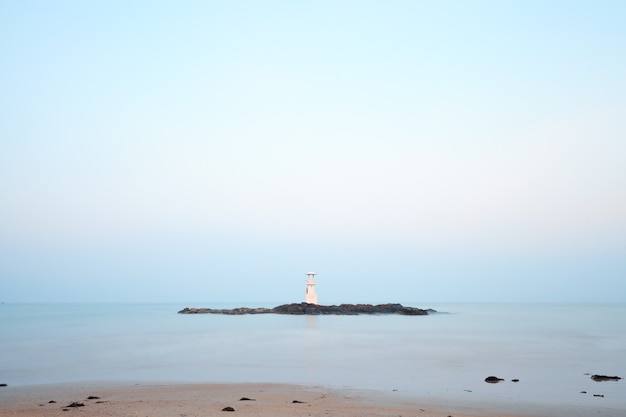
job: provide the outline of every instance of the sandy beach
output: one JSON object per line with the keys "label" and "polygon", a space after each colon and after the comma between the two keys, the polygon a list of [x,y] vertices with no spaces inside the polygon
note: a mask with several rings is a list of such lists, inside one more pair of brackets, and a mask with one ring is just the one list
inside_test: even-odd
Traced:
{"label": "sandy beach", "polygon": [[427,416],[431,417],[496,416],[511,416],[566,415],[567,411],[528,409],[528,413],[516,411],[508,412],[503,407],[450,405],[433,405],[414,400],[399,393],[275,384],[159,384],[85,383],[81,384],[57,384],[30,386],[2,387],[0,391],[0,416],[23,416],[42,417],[79,415],[92,417],[109,416],[192,417],[222,415],[273,417],[288,416],[373,416]]}

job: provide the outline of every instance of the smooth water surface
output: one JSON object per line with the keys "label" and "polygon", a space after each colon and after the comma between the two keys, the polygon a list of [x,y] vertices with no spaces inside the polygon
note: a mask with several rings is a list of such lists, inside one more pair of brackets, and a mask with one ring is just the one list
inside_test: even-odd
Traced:
{"label": "smooth water surface", "polygon": [[[626,304],[435,304],[411,303],[412,307],[435,308],[442,313],[425,316],[397,316],[181,315],[176,312],[186,306],[169,304],[0,304],[0,328],[2,335],[0,350],[0,382],[16,385],[97,380],[204,382],[274,382],[360,388],[414,393],[435,398],[451,396],[477,401],[485,398],[553,403],[584,404],[601,400],[594,393],[603,394],[602,405],[626,410],[626,381],[594,383],[587,374],[626,375]],[[490,374],[507,380],[496,385],[483,382]],[[207,305],[189,307],[236,307],[240,305]]]}

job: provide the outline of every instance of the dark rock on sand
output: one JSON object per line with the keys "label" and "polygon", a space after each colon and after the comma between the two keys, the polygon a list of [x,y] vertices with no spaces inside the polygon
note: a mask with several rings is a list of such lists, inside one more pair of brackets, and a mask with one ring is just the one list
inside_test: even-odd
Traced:
{"label": "dark rock on sand", "polygon": [[615,376],[597,375],[593,375],[592,374],[591,379],[597,382],[608,381],[618,381],[622,379],[621,377]]}
{"label": "dark rock on sand", "polygon": [[51,400],[47,403],[52,404],[57,403],[55,400]]}
{"label": "dark rock on sand", "polygon": [[0,387],[6,387],[9,385],[5,383],[0,383]]}
{"label": "dark rock on sand", "polygon": [[512,379],[511,381],[515,383],[519,382],[519,379]]}
{"label": "dark rock on sand", "polygon": [[292,403],[297,404],[304,404],[305,402],[297,400],[293,400]]}
{"label": "dark rock on sand", "polygon": [[70,408],[77,407],[84,407],[84,403],[74,402],[72,402],[72,403],[66,406],[67,407],[72,407]]}
{"label": "dark rock on sand", "polygon": [[329,306],[305,303],[293,303],[278,306],[273,308],[251,308],[243,307],[232,309],[188,308],[185,308],[177,313],[182,314],[222,314],[233,315],[256,314],[279,314],[302,315],[347,315],[370,314],[388,314],[411,315],[426,315],[437,311],[428,308],[426,310],[413,307],[406,307],[397,303],[392,303],[375,305],[367,304],[349,304],[333,305]]}
{"label": "dark rock on sand", "polygon": [[221,410],[223,411],[234,412],[235,410],[234,408],[229,406],[230,407],[226,407]]}
{"label": "dark rock on sand", "polygon": [[488,376],[484,381],[488,383],[498,383],[502,381],[504,381],[504,379],[496,377],[497,376]]}
{"label": "dark rock on sand", "polygon": [[87,400],[96,400],[101,398],[97,396],[96,396],[89,396],[88,395]]}
{"label": "dark rock on sand", "polygon": [[253,399],[247,397],[243,397],[238,401],[255,401],[257,400]]}

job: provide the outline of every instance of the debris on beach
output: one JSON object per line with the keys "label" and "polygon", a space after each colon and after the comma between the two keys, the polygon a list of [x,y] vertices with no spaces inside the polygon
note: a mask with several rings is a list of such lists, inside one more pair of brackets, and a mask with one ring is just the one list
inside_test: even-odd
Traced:
{"label": "debris on beach", "polygon": [[494,376],[488,376],[484,381],[488,383],[498,383],[502,381],[504,381],[504,379]]}
{"label": "debris on beach", "polygon": [[253,399],[247,397],[243,397],[238,401],[255,401],[257,400]]}
{"label": "debris on beach", "polygon": [[223,407],[222,411],[233,412],[236,410],[232,407],[229,406],[224,408]]}
{"label": "debris on beach", "polygon": [[0,383],[0,387],[6,387],[9,385],[5,383]]}
{"label": "debris on beach", "polygon": [[618,381],[622,379],[621,377],[617,376],[597,375],[593,375],[592,374],[591,379],[597,382],[608,381]]}
{"label": "debris on beach", "polygon": [[301,404],[305,403],[305,402],[297,400],[293,400],[292,403],[297,404]]}
{"label": "debris on beach", "polygon": [[96,396],[89,396],[88,395],[87,400],[97,400],[101,398],[97,396]]}
{"label": "debris on beach", "polygon": [[519,379],[512,379],[511,381],[515,383],[519,382]]}
{"label": "debris on beach", "polygon": [[66,406],[67,407],[73,407],[71,408],[78,407],[84,407],[84,403],[74,402],[72,402],[72,403]]}

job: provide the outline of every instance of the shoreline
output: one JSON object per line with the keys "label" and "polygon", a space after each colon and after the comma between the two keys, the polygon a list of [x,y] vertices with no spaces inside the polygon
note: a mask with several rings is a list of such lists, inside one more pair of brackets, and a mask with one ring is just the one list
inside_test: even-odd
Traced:
{"label": "shoreline", "polygon": [[[90,382],[33,385],[0,387],[0,417],[17,416],[43,417],[48,416],[69,416],[73,412],[79,412],[81,416],[93,417],[119,415],[163,417],[170,416],[202,416],[220,413],[230,414],[223,408],[232,407],[236,416],[282,417],[303,416],[317,417],[338,416],[362,416],[381,417],[385,416],[464,417],[482,416],[487,417],[547,417],[586,416],[592,413],[607,416],[623,415],[623,410],[565,405],[520,403],[496,401],[463,401],[458,398],[438,398],[401,392],[270,383],[188,383],[150,382],[132,383],[127,381],[109,382]],[[83,406],[69,407],[72,402]]]}

